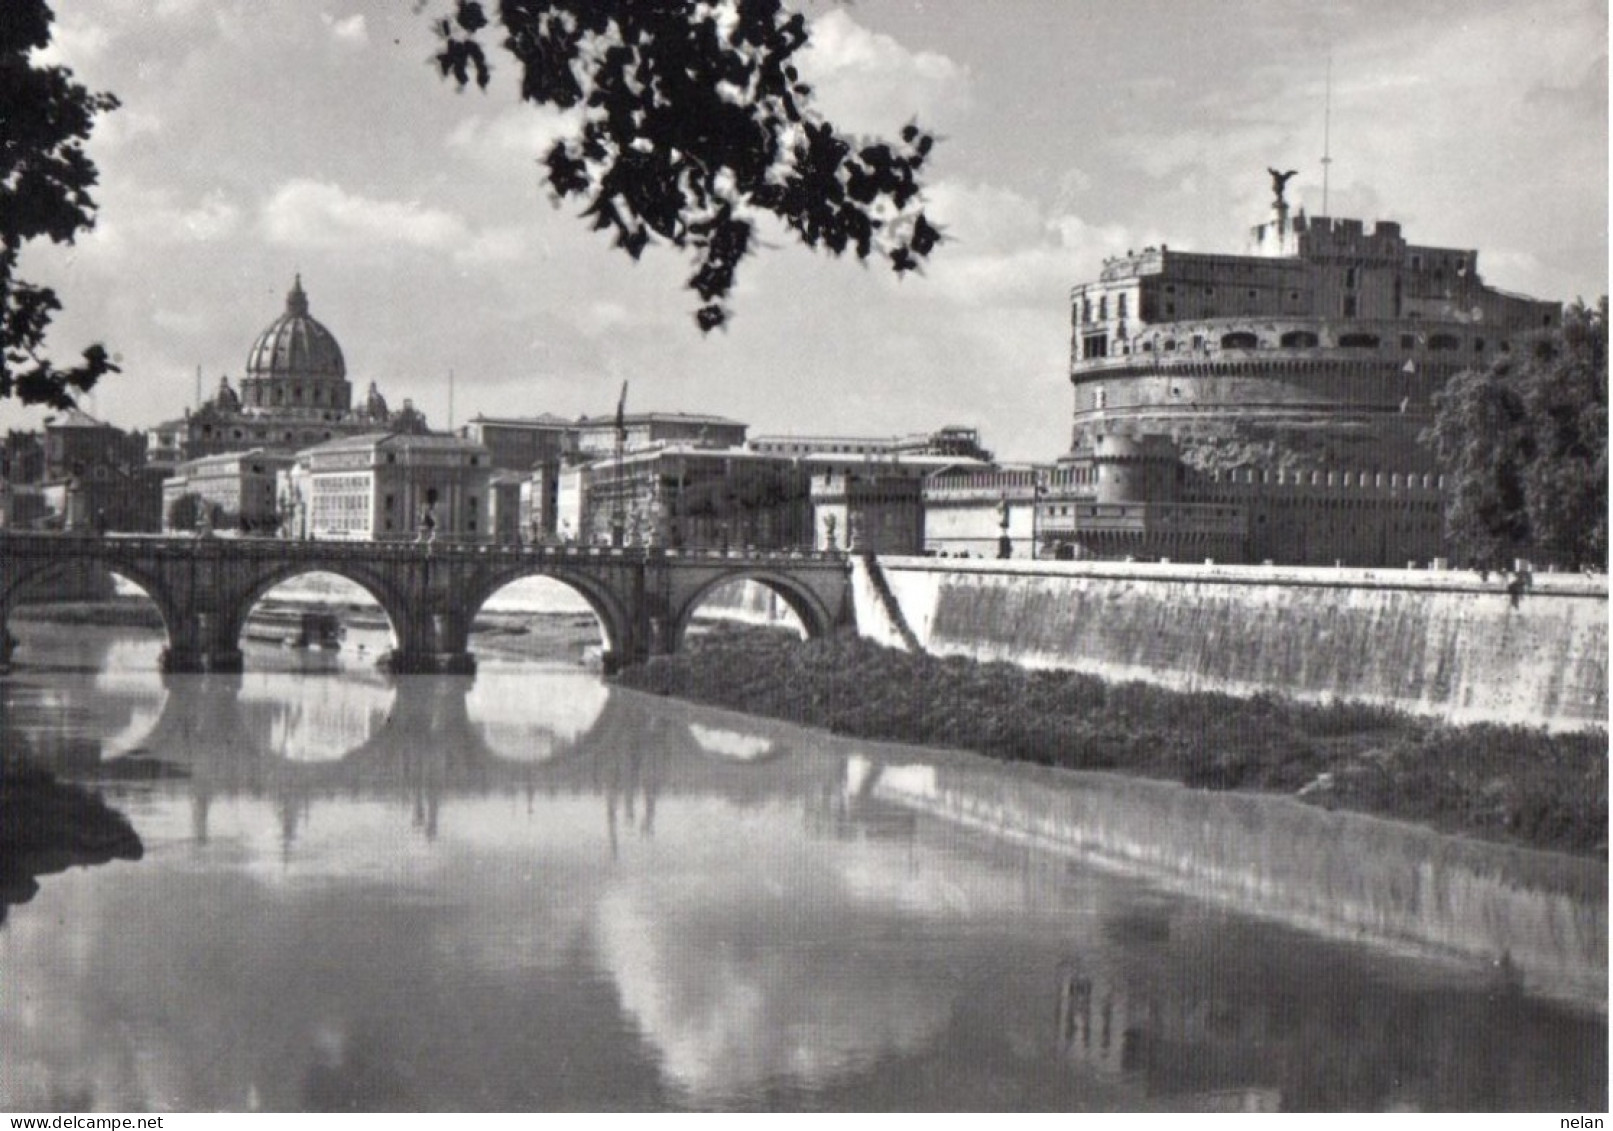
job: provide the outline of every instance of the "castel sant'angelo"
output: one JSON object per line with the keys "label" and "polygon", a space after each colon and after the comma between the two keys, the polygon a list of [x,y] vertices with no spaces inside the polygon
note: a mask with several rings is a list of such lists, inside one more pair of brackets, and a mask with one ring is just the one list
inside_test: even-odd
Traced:
{"label": "castel sant'angelo", "polygon": [[1560,305],[1505,293],[1483,283],[1476,250],[1414,245],[1395,222],[1330,218],[1291,211],[1283,190],[1290,175],[1274,170],[1271,215],[1252,229],[1245,254],[1198,253],[1151,247],[1106,261],[1099,278],[1071,289],[1071,380],[1075,392],[1071,449],[1039,486],[1039,547],[1100,557],[1132,556],[1388,566],[1440,557],[1443,491],[1431,452],[1417,437],[1433,420],[1434,394],[1455,374],[1521,347],[1525,336],[1557,325]]}

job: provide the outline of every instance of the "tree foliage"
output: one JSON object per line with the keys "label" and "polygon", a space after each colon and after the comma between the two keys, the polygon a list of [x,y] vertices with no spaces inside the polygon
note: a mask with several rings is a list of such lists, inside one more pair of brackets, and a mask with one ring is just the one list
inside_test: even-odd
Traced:
{"label": "tree foliage", "polygon": [[1497,358],[1488,368],[1460,373],[1435,397],[1436,419],[1428,434],[1449,484],[1446,536],[1457,559],[1482,568],[1501,568],[1519,557],[1569,568],[1606,569],[1608,551],[1608,392],[1607,339],[1608,300],[1605,295],[1594,309],[1577,302],[1566,310],[1560,326]]}
{"label": "tree foliage", "polygon": [[[687,284],[702,300],[695,319],[703,331],[725,324],[739,262],[757,246],[756,221],[765,214],[775,217],[811,247],[866,260],[879,253],[899,275],[916,270],[943,238],[920,208],[920,176],[935,139],[911,122],[892,140],[847,138],[813,109],[811,86],[803,80],[793,60],[810,41],[807,20],[773,0],[502,0],[496,8],[503,46],[521,66],[521,98],[539,105],[581,112],[578,130],[554,143],[541,159],[554,194],[586,200],[583,216],[635,260],[656,239],[691,252],[695,268]],[[486,88],[493,67],[482,42],[493,24],[481,0],[453,0],[453,15],[437,20],[439,69],[462,88],[472,82]]]}
{"label": "tree foliage", "polygon": [[99,174],[84,149],[96,116],[119,105],[114,95],[87,91],[63,66],[35,64],[33,52],[49,46],[54,15],[45,0],[6,0],[0,7],[0,301],[0,398],[15,395],[24,403],[71,408],[75,392],[89,390],[103,374],[117,370],[102,345],[85,348],[80,365],[60,368],[43,354],[47,331],[61,304],[52,288],[27,282],[16,274],[24,245],[41,237],[58,244],[71,244],[77,234],[93,227],[96,204],[90,194]]}
{"label": "tree foliage", "polygon": [[170,503],[167,511],[168,529],[176,531],[188,532],[196,530],[205,512],[214,530],[228,525],[226,512],[219,504],[210,504],[200,493],[188,492],[175,497]]}

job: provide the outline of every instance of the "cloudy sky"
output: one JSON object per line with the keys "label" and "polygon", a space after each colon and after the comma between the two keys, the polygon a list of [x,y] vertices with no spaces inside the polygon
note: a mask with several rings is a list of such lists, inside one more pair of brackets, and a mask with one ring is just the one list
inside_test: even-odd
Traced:
{"label": "cloudy sky", "polygon": [[[102,339],[125,366],[87,405],[125,428],[173,417],[194,401],[198,366],[208,389],[240,374],[251,341],[279,312],[299,271],[315,314],[339,339],[358,393],[373,379],[394,404],[411,397],[437,427],[449,421],[449,373],[455,374],[454,416],[612,412],[621,382],[630,381],[629,408],[721,413],[763,432],[890,434],[968,423],[1005,458],[1050,458],[1068,446],[1067,288],[1093,276],[1103,257],[1147,244],[1236,252],[1269,198],[1268,164],[1300,170],[1288,196],[1321,213],[1325,72],[1333,59],[1331,214],[1400,220],[1413,242],[1480,249],[1480,270],[1493,286],[1563,300],[1607,292],[1607,11],[1601,0],[1131,0],[800,0],[816,27],[808,68],[828,112],[850,131],[893,133],[912,116],[942,136],[929,184],[929,209],[951,238],[921,277],[903,279],[779,242],[743,267],[730,328],[705,338],[694,328],[686,260],[667,248],[633,263],[546,196],[536,163],[556,119],[515,101],[508,66],[488,94],[455,92],[429,64],[435,40],[416,0],[60,0],[51,56],[124,103],[98,127],[90,149],[102,172],[99,227],[71,248],[29,251],[27,271],[58,286],[67,308],[52,339],[60,356]],[[2,404],[0,426],[33,425],[41,414]]]}

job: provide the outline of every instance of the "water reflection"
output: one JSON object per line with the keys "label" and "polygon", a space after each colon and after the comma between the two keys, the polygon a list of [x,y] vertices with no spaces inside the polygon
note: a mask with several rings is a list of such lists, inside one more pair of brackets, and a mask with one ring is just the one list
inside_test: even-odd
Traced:
{"label": "water reflection", "polygon": [[969,778],[905,752],[900,761],[808,733],[621,692],[573,670],[488,666],[474,679],[275,674],[137,680],[64,674],[0,681],[0,740],[49,752],[55,731],[122,733],[154,710],[142,756],[173,772],[107,781],[106,766],[129,760],[99,748],[89,768],[128,813],[150,849],[144,860],[58,876],[0,932],[10,1006],[0,1013],[0,1107],[28,1108],[68,1096],[79,1109],[787,1108],[1012,1109],[1598,1108],[1606,1104],[1606,1018],[1527,996],[1517,983],[1471,963],[1414,961],[1300,932],[936,816],[924,807],[967,791],[978,814],[1030,804],[1010,770]]}
{"label": "water reflection", "polygon": [[8,906],[29,902],[39,890],[38,878],[72,868],[104,864],[116,859],[139,860],[144,846],[126,817],[94,794],[72,783],[59,781],[47,772],[9,760],[0,770],[0,874],[0,924],[4,923]]}

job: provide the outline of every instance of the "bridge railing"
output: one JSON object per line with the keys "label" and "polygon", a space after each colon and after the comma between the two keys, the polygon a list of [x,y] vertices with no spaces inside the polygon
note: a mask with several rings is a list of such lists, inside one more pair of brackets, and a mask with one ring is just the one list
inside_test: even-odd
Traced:
{"label": "bridge railing", "polygon": [[96,555],[98,548],[171,553],[241,553],[245,555],[285,554],[315,557],[413,557],[423,553],[428,555],[577,560],[619,559],[636,560],[660,559],[702,561],[845,562],[847,551],[800,548],[612,546],[572,544],[498,543],[446,536],[427,541],[394,537],[370,540],[348,539],[297,539],[229,534],[154,533],[18,532],[0,530],[0,551],[16,553],[64,553],[73,556]]}

